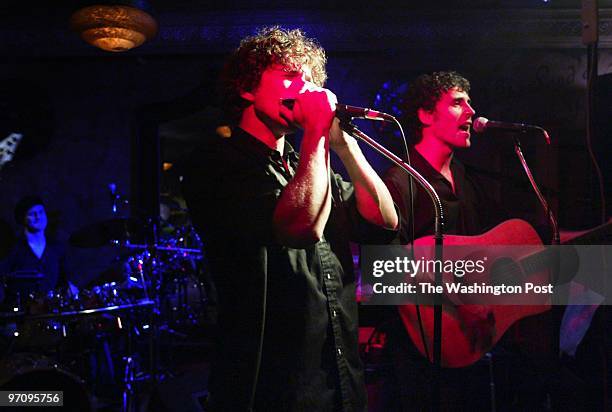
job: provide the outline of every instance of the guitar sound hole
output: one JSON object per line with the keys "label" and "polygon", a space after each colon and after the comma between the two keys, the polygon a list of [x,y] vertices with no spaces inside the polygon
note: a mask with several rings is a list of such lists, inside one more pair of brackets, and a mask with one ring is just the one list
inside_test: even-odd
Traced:
{"label": "guitar sound hole", "polygon": [[500,258],[493,263],[491,270],[491,284],[496,285],[504,284],[508,286],[516,286],[521,284],[522,272],[519,265],[509,258]]}

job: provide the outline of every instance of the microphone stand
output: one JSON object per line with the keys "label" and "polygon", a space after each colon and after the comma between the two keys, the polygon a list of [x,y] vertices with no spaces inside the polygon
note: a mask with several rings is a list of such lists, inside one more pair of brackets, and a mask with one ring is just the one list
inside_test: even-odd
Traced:
{"label": "microphone stand", "polygon": [[[557,284],[560,280],[560,247],[554,247],[560,245],[560,235],[557,222],[552,210],[537,185],[530,169],[522,152],[519,138],[515,136],[515,152],[526,174],[537,197],[546,214],[553,232],[551,243],[553,247],[552,262],[552,266],[551,270],[552,274],[552,284]],[[560,354],[559,342],[559,338],[561,323],[561,318],[555,320],[556,316],[553,312],[551,323],[552,323],[550,330],[552,346],[552,353]],[[559,359],[552,356],[552,373],[560,373],[560,368]],[[542,128],[547,144],[551,144],[547,134]],[[556,397],[555,390],[552,391],[553,399],[553,405],[556,404]],[[566,296],[560,300],[569,298]]]}
{"label": "microphone stand", "polygon": [[[554,245],[560,245],[560,235],[556,219],[551,209],[536,183],[531,171],[522,152],[520,140],[515,136],[515,152],[525,172],[536,195],[547,216],[550,225],[553,232],[553,235],[551,243]],[[546,132],[544,130],[545,136],[548,136]]]}
{"label": "microphone stand", "polygon": [[[442,204],[438,195],[432,185],[411,166],[405,162],[400,158],[357,128],[352,122],[352,118],[347,118],[343,116],[345,118],[340,118],[340,128],[355,138],[364,142],[405,171],[421,185],[431,199],[435,210],[434,228],[435,250],[435,259],[441,261],[443,256],[443,236],[444,218]],[[434,319],[433,342],[433,369],[432,408],[435,412],[440,409],[440,383],[441,361],[442,327],[442,307],[440,294],[434,295]],[[442,285],[442,277],[440,265],[435,265],[434,280],[436,289]]]}

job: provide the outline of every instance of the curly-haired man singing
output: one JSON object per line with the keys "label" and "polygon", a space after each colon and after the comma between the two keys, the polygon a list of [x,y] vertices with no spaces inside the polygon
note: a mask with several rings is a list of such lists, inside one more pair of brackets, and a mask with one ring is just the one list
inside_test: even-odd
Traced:
{"label": "curly-haired man singing", "polygon": [[[366,160],[355,141],[341,131],[335,118],[336,96],[324,87],[326,58],[323,49],[300,31],[271,27],[243,40],[226,64],[221,77],[222,96],[238,123],[231,136],[200,148],[193,153],[184,181],[184,192],[196,226],[202,235],[219,295],[219,336],[210,384],[209,407],[214,410],[277,410],[281,411],[365,410],[366,400],[362,369],[357,350],[357,308],[349,240],[367,240],[371,243],[392,240],[399,222],[389,191]],[[329,162],[330,148],[338,155],[349,173],[352,185],[331,171]],[[299,128],[303,130],[300,154],[296,154],[285,138]]]}

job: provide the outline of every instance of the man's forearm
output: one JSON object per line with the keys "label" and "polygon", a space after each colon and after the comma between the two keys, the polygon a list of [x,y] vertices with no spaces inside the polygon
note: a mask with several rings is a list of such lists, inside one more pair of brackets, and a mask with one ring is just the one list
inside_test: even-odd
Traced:
{"label": "man's forearm", "polygon": [[347,141],[346,146],[341,149],[336,151],[346,168],[354,187],[358,211],[368,222],[390,229],[395,229],[398,225],[398,219],[392,198],[386,186],[374,170],[369,164],[355,140],[352,139]]}
{"label": "man's forearm", "polygon": [[324,132],[305,131],[300,153],[300,161],[294,177],[284,189],[275,210],[274,217],[275,232],[280,243],[287,246],[300,247],[315,243],[321,238],[331,210],[331,199],[329,177],[329,155],[328,140]]}

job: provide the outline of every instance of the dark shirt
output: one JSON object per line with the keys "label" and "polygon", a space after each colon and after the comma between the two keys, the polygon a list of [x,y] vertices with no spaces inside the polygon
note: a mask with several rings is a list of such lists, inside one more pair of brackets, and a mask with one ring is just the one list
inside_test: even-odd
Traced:
{"label": "dark shirt", "polygon": [[[218,347],[210,383],[210,404],[216,410],[246,410],[254,380],[261,329],[265,330],[254,410],[304,411],[365,410],[366,399],[362,367],[358,354],[355,279],[349,241],[388,242],[396,233],[367,224],[357,212],[352,185],[333,174],[331,178],[332,210],[321,241],[302,249],[287,248],[274,240],[272,218],[280,193],[294,175],[299,157],[287,142],[282,155],[238,128],[231,138],[220,140],[193,152],[183,182],[184,193],[195,225],[201,234],[219,295]],[[261,318],[265,309],[265,323]]]}
{"label": "dark shirt", "polygon": [[[442,203],[445,220],[444,234],[474,235],[483,233],[508,218],[508,212],[492,197],[494,181],[464,165],[453,156],[450,167],[454,179],[455,193],[449,181],[433,168],[412,146],[409,151],[412,166],[431,184],[438,194]],[[431,373],[431,364],[416,349],[397,314],[388,312],[386,327],[387,340],[385,350],[385,357],[393,367],[384,383],[387,394],[384,400],[383,411],[396,411],[430,410],[433,404],[430,392],[434,382]],[[487,392],[489,387],[485,367],[478,363],[464,368],[443,368],[441,374],[440,410],[485,410],[490,408]],[[400,211],[400,244],[411,243],[409,179],[406,173],[398,167],[392,167],[383,179]],[[415,181],[414,212],[414,225],[415,239],[434,234],[434,210],[430,197]],[[453,345],[448,340],[442,344]]]}
{"label": "dark shirt", "polygon": [[[21,294],[26,293],[45,293],[61,285],[66,282],[65,265],[65,253],[60,244],[47,240],[47,242],[41,258],[37,257],[25,239],[19,239],[17,243],[11,251],[5,260],[0,263],[0,275],[6,276],[6,283],[7,287],[4,294],[8,297],[13,296],[18,292]],[[43,274],[42,278],[38,280],[33,279],[32,276],[37,274]]]}
{"label": "dark shirt", "polygon": [[[480,234],[506,219],[506,214],[490,194],[490,190],[492,182],[488,182],[486,176],[482,176],[466,168],[456,157],[452,158],[450,166],[455,186],[455,193],[449,181],[431,166],[412,146],[409,151],[411,164],[435,189],[442,203],[444,216],[444,234],[473,235]],[[397,166],[390,168],[383,179],[400,211],[400,243],[406,244],[411,242],[412,226],[410,220],[410,203],[409,180],[407,173]],[[428,194],[415,182],[413,186],[415,190],[414,199],[414,229],[415,239],[433,234],[435,213],[432,202]]]}

